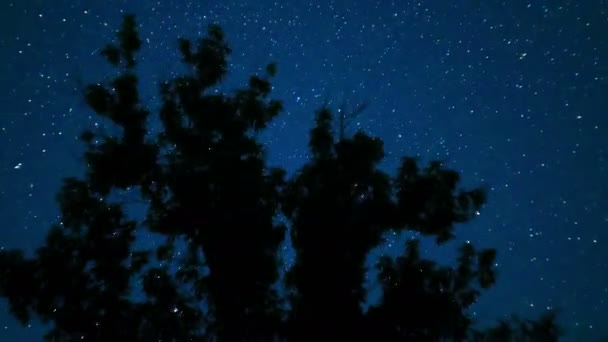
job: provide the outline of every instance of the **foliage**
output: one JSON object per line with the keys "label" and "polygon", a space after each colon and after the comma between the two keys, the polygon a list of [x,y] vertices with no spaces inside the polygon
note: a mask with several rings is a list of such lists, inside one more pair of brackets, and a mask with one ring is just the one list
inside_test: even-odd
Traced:
{"label": "foliage", "polygon": [[[412,230],[442,243],[454,238],[454,224],[469,222],[486,201],[485,189],[459,190],[459,174],[436,161],[421,169],[416,159],[404,157],[395,178],[377,168],[384,156],[382,141],[359,132],[347,137],[341,124],[339,135],[332,131],[332,112],[326,107],[319,109],[310,137],[311,160],[289,179],[283,169],[267,167],[263,148],[255,135],[282,111],[282,102],[269,98],[276,64],[268,65],[265,76],[252,76],[247,87],[229,95],[212,91],[226,76],[230,51],[219,26],[210,26],[206,37],[199,40],[196,49],[190,40],[179,39],[178,47],[191,72],[160,85],[162,104],[158,117],[164,129],[153,138],[146,127],[149,115],[138,95],[135,54],[141,47],[134,16],[127,15],[118,34],[118,45],[108,44],[102,51],[108,62],[122,71],[109,85],[94,84],[86,87],[85,98],[90,108],[122,129],[122,136],[108,136],[92,131],[83,132],[87,170],[84,179],[66,178],[58,195],[62,221],[51,228],[45,244],[29,259],[19,251],[0,252],[0,294],[9,300],[11,312],[25,324],[34,316],[53,323],[47,340],[222,341],[316,340],[320,338],[429,341],[440,340],[554,341],[559,334],[552,316],[533,322],[501,322],[498,327],[485,331],[474,331],[468,309],[483,291],[495,284],[495,250],[476,250],[471,243],[462,245],[455,267],[442,267],[421,257],[417,240],[408,242],[401,257],[394,260],[384,256],[377,264],[383,295],[381,302],[366,312],[360,308],[365,299],[365,260],[370,250],[378,246],[385,232]],[[123,204],[111,194],[124,189],[137,189],[148,206],[143,222],[128,219]],[[296,253],[295,265],[285,274],[286,295],[279,294],[280,272],[279,248],[288,231]],[[136,232],[143,230],[161,234],[166,240],[154,250],[134,249]],[[178,241],[185,241],[185,250],[179,253]],[[283,214],[290,229],[276,218]]]}

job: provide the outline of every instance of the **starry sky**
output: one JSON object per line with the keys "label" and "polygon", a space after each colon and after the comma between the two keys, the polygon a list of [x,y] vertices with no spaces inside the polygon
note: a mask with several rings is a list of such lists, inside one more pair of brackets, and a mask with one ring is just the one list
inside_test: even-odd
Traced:
{"label": "starry sky", "polygon": [[[124,13],[135,13],[144,45],[138,59],[142,94],[153,113],[158,106],[158,83],[181,72],[176,37],[197,38],[204,34],[209,23],[220,23],[233,50],[229,76],[223,86],[228,90],[243,86],[248,76],[262,70],[269,62],[277,62],[278,69],[273,96],[284,101],[285,110],[264,135],[271,165],[282,165],[291,172],[307,161],[307,141],[315,110],[327,101],[335,110],[344,102],[349,109],[366,102],[369,106],[351,123],[350,132],[360,129],[385,141],[386,159],[381,167],[393,174],[401,156],[419,156],[423,162],[438,158],[461,173],[465,187],[487,183],[491,189],[488,203],[473,222],[457,227],[457,241],[441,248],[425,242],[424,256],[449,261],[456,244],[468,239],[477,246],[497,248],[499,281],[473,308],[473,316],[481,325],[513,313],[532,318],[551,308],[560,310],[560,322],[567,331],[566,341],[608,341],[608,327],[602,324],[608,315],[608,34],[608,4],[605,0],[467,1],[326,0],[118,1],[19,0],[0,3],[0,249],[24,248],[29,253],[41,244],[50,225],[58,221],[58,207],[54,199],[63,177],[83,175],[82,144],[76,139],[83,129],[107,124],[87,108],[78,90],[82,85],[111,79],[113,71],[99,55],[99,49],[112,40]],[[45,327],[38,322],[22,328],[8,313],[6,302],[0,300],[0,341],[40,341]],[[390,236],[381,251],[396,254],[403,245],[404,236]]]}

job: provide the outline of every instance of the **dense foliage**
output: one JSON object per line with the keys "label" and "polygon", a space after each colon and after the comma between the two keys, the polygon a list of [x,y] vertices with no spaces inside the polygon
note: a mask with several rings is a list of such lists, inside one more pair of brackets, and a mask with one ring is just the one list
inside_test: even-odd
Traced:
{"label": "dense foliage", "polygon": [[[311,341],[325,337],[341,340],[396,340],[555,341],[559,334],[552,315],[533,321],[506,321],[487,331],[474,331],[468,309],[483,291],[495,284],[495,250],[478,250],[468,242],[461,247],[454,267],[441,266],[421,258],[417,239],[408,242],[399,258],[382,257],[377,265],[383,298],[366,312],[361,308],[366,299],[364,284],[366,257],[388,231],[414,231],[442,243],[454,238],[454,224],[469,222],[486,201],[485,189],[460,190],[458,173],[435,161],[422,168],[415,158],[403,158],[395,178],[377,168],[384,156],[382,141],[360,132],[351,135],[334,132],[332,111],[325,107],[317,111],[309,142],[311,159],[290,178],[282,168],[268,168],[258,135],[282,110],[282,102],[269,98],[276,65],[269,64],[264,76],[251,76],[248,86],[231,94],[213,91],[226,75],[230,50],[219,27],[210,25],[207,36],[196,43],[180,38],[179,50],[191,72],[160,85],[162,107],[158,115],[163,130],[156,137],[149,134],[147,124],[150,113],[139,98],[135,56],[141,45],[134,16],[127,15],[118,34],[118,43],[107,45],[101,52],[121,73],[109,84],[91,84],[83,92],[89,107],[121,128],[122,136],[113,136],[86,130],[81,137],[86,146],[87,173],[83,179],[66,178],[58,195],[62,221],[51,228],[45,243],[31,258],[19,251],[0,252],[0,294],[9,300],[11,312],[25,324],[34,316],[53,324],[46,338],[53,341],[91,340],[168,341],[270,341],[274,340]],[[111,194],[121,190],[139,191],[148,208],[141,223],[125,215],[124,203]],[[293,267],[282,278],[279,247],[289,233],[296,257]],[[164,236],[164,243],[150,250],[135,249],[136,232],[150,231]]]}

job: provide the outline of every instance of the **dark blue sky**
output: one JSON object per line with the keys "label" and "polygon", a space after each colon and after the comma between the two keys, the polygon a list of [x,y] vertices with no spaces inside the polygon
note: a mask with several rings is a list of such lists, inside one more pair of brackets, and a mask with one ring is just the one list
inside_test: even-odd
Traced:
{"label": "dark blue sky", "polygon": [[[513,312],[531,318],[550,308],[561,309],[561,321],[568,333],[566,340],[607,341],[608,293],[608,36],[608,3],[603,0],[567,1],[392,1],[388,0],[296,1],[110,1],[24,0],[0,2],[0,237],[0,249],[24,248],[30,251],[40,245],[49,226],[57,221],[58,209],[54,199],[62,177],[82,175],[81,145],[76,138],[84,128],[105,124],[86,107],[77,90],[81,84],[112,78],[111,70],[98,54],[100,48],[112,39],[124,12],[136,13],[144,46],[139,56],[141,90],[154,110],[158,82],[179,73],[176,37],[196,38],[205,32],[208,23],[218,22],[224,29],[233,51],[227,90],[242,86],[247,77],[275,60],[279,65],[273,96],[284,101],[285,111],[266,134],[271,162],[293,171],[307,160],[307,135],[315,110],[327,99],[336,108],[343,100],[352,107],[366,101],[370,106],[352,123],[351,132],[358,128],[384,139],[387,156],[384,167],[392,173],[401,155],[420,155],[423,161],[443,158],[448,166],[461,172],[466,186],[488,183],[491,187],[489,202],[474,222],[457,228],[458,241],[470,240],[479,247],[495,247],[498,251],[499,283],[474,306],[474,317],[483,323]],[[22,329],[6,311],[6,302],[0,302],[0,341],[39,341],[43,333],[39,323]],[[438,250],[429,243],[425,255],[445,261],[452,255],[454,244]],[[400,238],[387,242],[387,250],[394,252],[403,245]]]}

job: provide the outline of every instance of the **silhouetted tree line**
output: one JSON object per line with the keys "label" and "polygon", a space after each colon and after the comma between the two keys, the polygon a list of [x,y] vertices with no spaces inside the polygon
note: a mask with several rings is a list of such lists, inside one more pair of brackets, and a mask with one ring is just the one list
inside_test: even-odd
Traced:
{"label": "silhouetted tree line", "polygon": [[[206,36],[195,43],[179,38],[179,51],[191,72],[162,83],[160,88],[162,133],[150,138],[146,125],[150,112],[143,106],[138,91],[135,54],[141,46],[134,15],[126,15],[116,43],[107,45],[101,54],[121,72],[110,84],[87,85],[83,95],[91,109],[123,129],[120,137],[88,130],[82,133],[87,169],[84,179],[66,178],[57,197],[61,212],[61,222],[52,226],[43,246],[30,258],[18,250],[0,252],[0,294],[9,300],[11,313],[24,324],[34,317],[53,324],[45,339],[52,341],[313,341],[325,338],[347,341],[556,341],[560,333],[553,312],[535,321],[510,320],[486,330],[475,329],[467,309],[496,281],[494,249],[478,250],[470,242],[461,246],[455,267],[445,267],[421,258],[417,239],[407,242],[399,258],[382,257],[376,265],[383,299],[366,311],[361,310],[366,298],[364,283],[366,257],[387,232],[414,231],[443,243],[453,238],[454,224],[469,222],[486,201],[485,189],[458,189],[459,174],[436,161],[422,168],[416,158],[403,158],[395,178],[377,169],[384,156],[383,141],[360,132],[346,136],[341,116],[339,134],[334,133],[332,112],[326,106],[317,111],[309,142],[311,159],[290,178],[282,168],[268,168],[258,135],[282,110],[282,102],[268,98],[277,66],[269,64],[264,75],[250,77],[248,86],[230,95],[212,91],[226,75],[230,51],[219,26],[210,26]],[[141,223],[128,218],[121,201],[112,198],[113,190],[137,189],[149,207]],[[135,231],[143,229],[163,235],[166,240],[154,250],[134,249]],[[279,249],[289,231],[296,257],[293,267],[281,279]]]}

